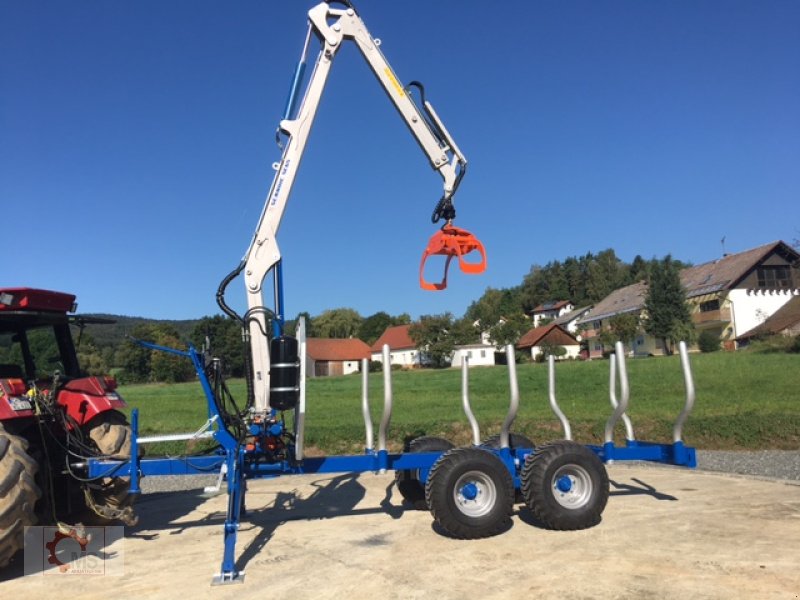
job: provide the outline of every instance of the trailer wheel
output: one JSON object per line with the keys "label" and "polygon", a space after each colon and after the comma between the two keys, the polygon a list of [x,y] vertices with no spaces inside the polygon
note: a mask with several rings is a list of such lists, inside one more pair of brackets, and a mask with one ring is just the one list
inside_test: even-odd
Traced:
{"label": "trailer wheel", "polygon": [[0,422],[0,568],[4,567],[23,545],[24,527],[35,524],[37,520],[35,513],[35,504],[42,494],[35,481],[35,476],[39,466],[27,452],[27,441],[18,436],[8,433]]}
{"label": "trailer wheel", "polygon": [[[535,443],[527,437],[521,434],[509,433],[509,444],[511,449],[522,448],[526,448],[535,449]],[[483,441],[481,445],[493,449],[500,449],[500,434],[492,436]]]}
{"label": "trailer wheel", "polygon": [[[425,494],[425,487],[419,480],[419,470],[400,470],[395,472],[395,480],[398,490],[405,501],[413,505],[416,510],[428,510]],[[455,447],[451,442],[443,438],[432,436],[423,436],[413,439],[405,444],[404,451],[410,453],[437,452],[444,452]]]}
{"label": "trailer wheel", "polygon": [[541,447],[527,459],[521,473],[522,489],[526,504],[540,522],[549,529],[562,530],[577,530],[591,527],[599,523],[609,495],[609,481],[605,467],[599,458],[590,449],[573,442],[564,440],[550,443]]}
{"label": "trailer wheel", "polygon": [[502,461],[490,451],[481,448],[469,447],[450,450],[439,458],[432,468],[426,487],[426,499],[436,523],[449,535],[462,539],[474,539],[492,536],[502,532],[509,523],[513,508],[514,489],[511,475]]}
{"label": "trailer wheel", "polygon": [[[100,481],[87,484],[84,488],[86,506],[103,519],[121,521],[127,525],[133,525],[138,521],[132,507],[134,496],[129,495],[130,482],[128,478],[118,477],[107,477]],[[89,437],[102,455],[117,459],[128,459],[131,453],[132,430],[124,414],[114,410],[102,412],[89,421],[85,428]]]}

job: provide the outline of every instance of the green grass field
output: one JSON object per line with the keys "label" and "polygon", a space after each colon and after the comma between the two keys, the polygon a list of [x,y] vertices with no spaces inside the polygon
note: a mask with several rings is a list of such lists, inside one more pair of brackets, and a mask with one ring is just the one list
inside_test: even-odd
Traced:
{"label": "green grass field", "polygon": [[[691,356],[697,392],[696,406],[684,429],[685,443],[704,449],[800,449],[800,396],[798,392],[799,354],[717,353]],[[458,444],[469,444],[471,431],[461,406],[461,375],[458,369],[393,372],[394,405],[389,436],[391,450],[399,450],[406,436],[433,435],[445,436]],[[361,452],[364,445],[364,428],[361,413],[361,376],[309,379],[307,389],[306,445],[309,450],[335,454]],[[652,441],[671,441],[672,424],[683,406],[684,390],[679,357],[631,359],[627,362],[631,391],[629,411],[637,439]],[[605,421],[612,412],[608,398],[609,361],[599,360],[588,362],[564,362],[556,366],[557,399],[570,421],[575,440],[585,443],[601,443]],[[193,431],[206,421],[205,401],[199,383],[170,385],[134,385],[119,388],[130,407],[140,408],[140,428],[143,435]],[[512,431],[523,433],[538,443],[562,437],[560,424],[549,408],[547,392],[547,367],[543,364],[518,366],[521,406]],[[470,370],[470,399],[484,438],[498,432],[509,403],[508,370],[504,367],[478,367]],[[373,423],[376,434],[383,402],[382,374],[375,373],[369,379]],[[244,381],[228,382],[239,404],[245,401]],[[620,422],[617,427],[617,439],[621,443],[624,430]],[[162,451],[173,453],[182,450],[174,446]]]}

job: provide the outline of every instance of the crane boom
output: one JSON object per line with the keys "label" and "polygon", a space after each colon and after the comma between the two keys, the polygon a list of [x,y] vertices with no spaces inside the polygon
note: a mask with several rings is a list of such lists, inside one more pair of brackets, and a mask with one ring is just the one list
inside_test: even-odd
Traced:
{"label": "crane boom", "polygon": [[[281,255],[276,238],[330,71],[333,61],[343,44],[348,41],[354,42],[434,169],[443,178],[443,192],[433,216],[434,223],[443,217],[449,224],[456,215],[451,200],[465,172],[467,161],[429,102],[425,100],[423,87],[415,81],[408,86],[420,89],[422,110],[397,77],[380,49],[380,40],[374,39],[350,2],[342,2],[345,8],[335,8],[323,1],[308,12],[308,33],[284,114],[278,128],[278,137],[286,136],[280,161],[274,164],[275,174],[263,208],[255,234],[239,267],[223,281],[217,296],[221,307],[229,314],[233,314],[224,302],[224,288],[230,280],[244,271],[248,311],[242,320],[249,336],[251,369],[250,380],[256,414],[269,410],[269,372],[268,315],[272,320],[272,332],[281,335],[284,321],[281,263]],[[313,37],[319,41],[320,48],[311,74],[295,115],[294,106],[297,100],[306,58]],[[263,294],[264,280],[270,271],[274,272],[275,312],[265,309]]]}

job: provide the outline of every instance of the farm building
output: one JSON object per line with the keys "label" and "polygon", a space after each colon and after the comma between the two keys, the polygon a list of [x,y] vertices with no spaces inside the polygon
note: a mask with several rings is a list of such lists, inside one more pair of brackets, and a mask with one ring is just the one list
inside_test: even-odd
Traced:
{"label": "farm building", "polygon": [[390,361],[392,365],[398,365],[408,368],[421,365],[421,358],[415,343],[411,338],[408,333],[410,325],[389,326],[371,348],[371,356],[372,360],[382,362],[382,349],[384,345],[388,345],[390,350]]}
{"label": "farm building", "polygon": [[[739,253],[726,255],[719,259],[681,270],[680,276],[690,307],[695,328],[699,331],[708,330],[718,336],[724,348],[731,350],[736,348],[738,338],[763,322],[800,293],[799,253],[783,241],[777,241]],[[624,314],[636,314],[641,320],[646,318],[644,307],[648,284],[642,281],[615,291],[598,303],[579,323],[590,357],[601,356],[603,349],[599,336],[603,329],[608,327],[610,318]],[[640,331],[633,343],[632,351],[636,355],[661,354],[665,352],[661,340]]]}
{"label": "farm building", "polygon": [[338,339],[308,338],[306,347],[307,365],[308,374],[313,377],[340,375],[345,375],[359,371],[361,359],[370,359],[370,349],[368,345],[359,339]]}
{"label": "farm building", "polygon": [[556,323],[550,323],[550,324],[534,328],[530,330],[520,338],[516,345],[517,350],[530,350],[531,356],[535,361],[536,357],[543,353],[547,347],[560,347],[564,349],[565,353],[561,358],[577,358],[580,350],[580,343],[578,339]]}
{"label": "farm building", "polygon": [[800,335],[800,295],[794,296],[776,312],[754,328],[737,337],[737,342],[741,345],[746,345],[751,339],[773,335],[779,335],[796,336]]}

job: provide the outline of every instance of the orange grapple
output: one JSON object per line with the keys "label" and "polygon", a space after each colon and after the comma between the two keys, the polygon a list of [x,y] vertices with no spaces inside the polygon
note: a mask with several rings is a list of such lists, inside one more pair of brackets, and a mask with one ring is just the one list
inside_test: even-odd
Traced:
{"label": "orange grapple", "polygon": [[[486,270],[487,262],[485,249],[482,243],[469,231],[447,224],[430,238],[428,245],[423,254],[420,266],[420,285],[423,290],[439,291],[445,289],[447,285],[447,274],[450,263],[453,257],[457,257],[461,271],[467,274],[480,274]],[[445,265],[444,276],[441,282],[437,283],[428,282],[424,278],[424,270],[427,259],[434,255],[442,255],[447,257]],[[474,251],[478,252],[480,256],[480,262],[467,262],[464,257]]]}

